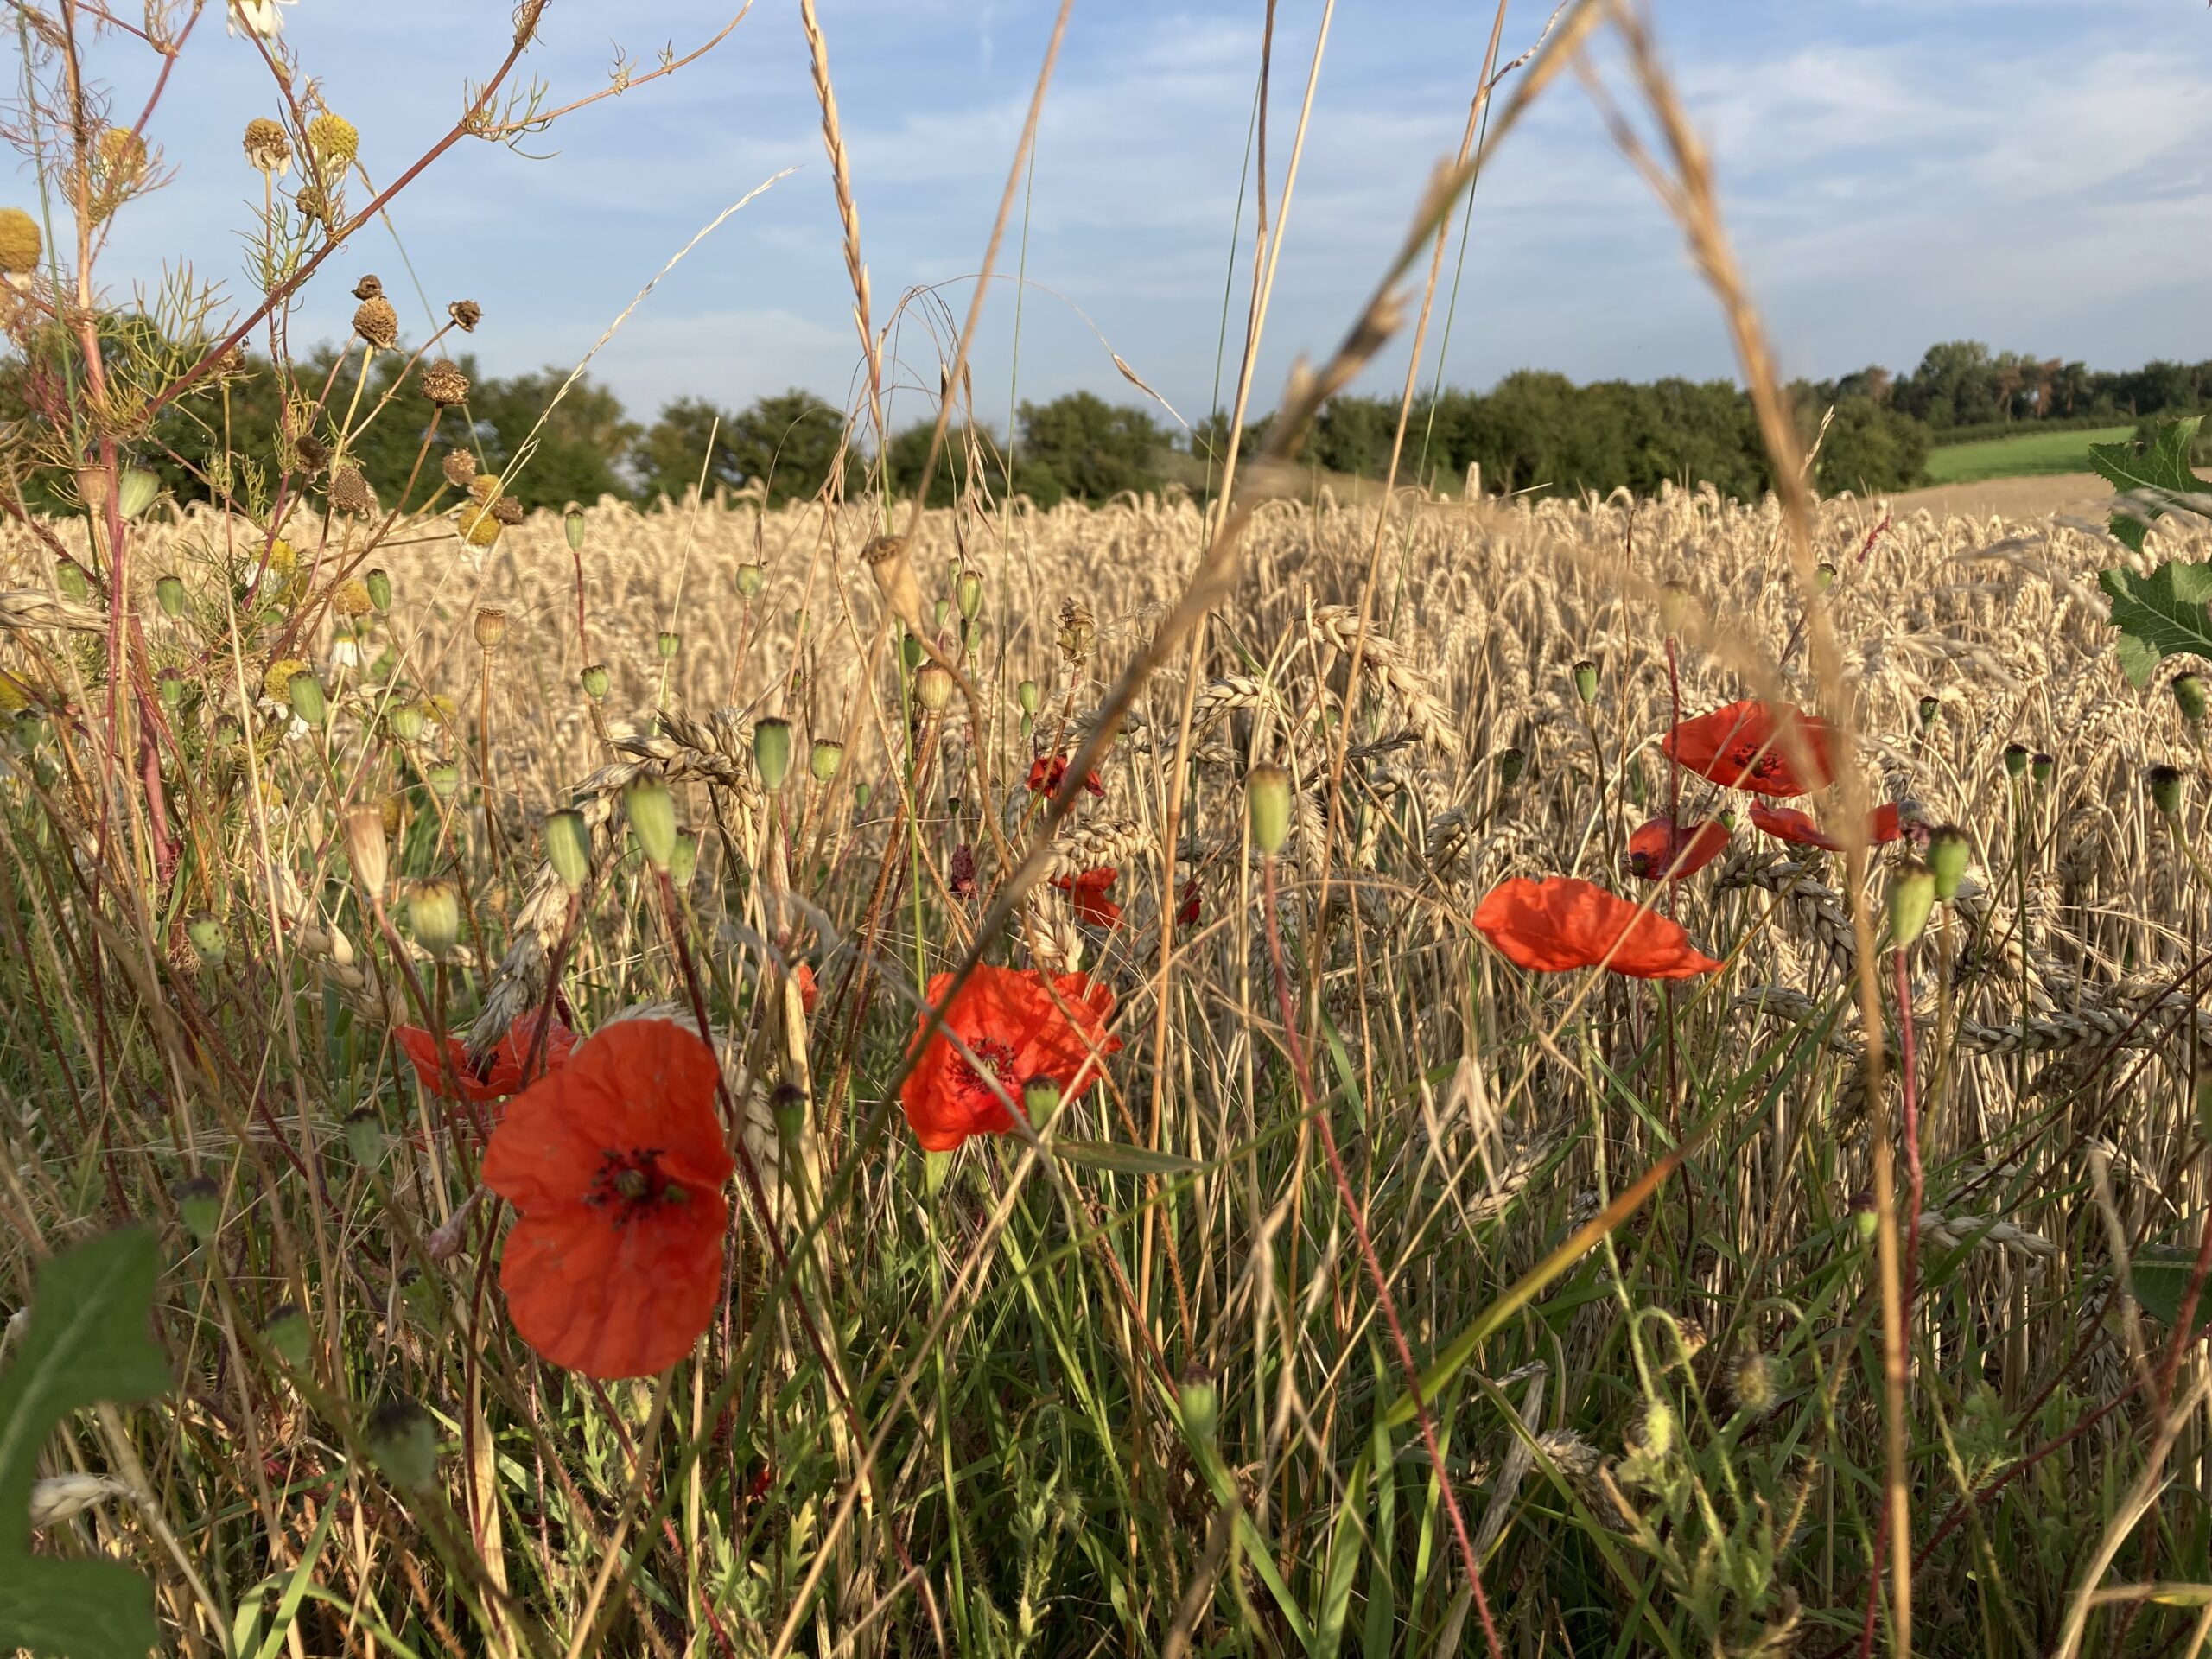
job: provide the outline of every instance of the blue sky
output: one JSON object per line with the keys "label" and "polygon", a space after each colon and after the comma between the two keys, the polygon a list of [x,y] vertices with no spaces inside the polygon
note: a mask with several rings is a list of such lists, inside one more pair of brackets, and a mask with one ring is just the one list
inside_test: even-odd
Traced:
{"label": "blue sky", "polygon": [[[2212,356],[2212,16],[2189,0],[1656,0],[1656,29],[1694,119],[1712,143],[1731,227],[1788,371],[1828,376],[1876,360],[1904,369],[1930,341],[1963,336],[2107,365]],[[353,275],[373,269],[404,302],[409,262],[434,303],[474,296],[487,313],[471,347],[493,370],[571,364],[695,230],[773,173],[797,168],[675,270],[593,365],[638,410],[688,391],[734,405],[795,383],[848,402],[859,355],[796,0],[760,0],[724,45],[680,74],[569,117],[523,156],[472,141],[447,154],[396,206],[397,236],[364,231],[301,310],[296,341],[342,332]],[[1262,1],[1078,0],[1043,126],[1029,215],[1019,391],[1040,397],[1079,386],[1134,400],[1107,354],[1115,349],[1188,417],[1207,408],[1257,60]],[[1478,193],[1445,377],[1478,386],[1524,365],[1593,378],[1732,374],[1725,334],[1669,222],[1607,141],[1583,92],[1567,80],[1503,149]],[[819,0],[849,144],[878,319],[922,284],[963,313],[1055,8],[1048,0]],[[1338,0],[1280,270],[1255,404],[1270,404],[1294,353],[1326,351],[1376,278],[1432,166],[1457,145],[1490,22],[1477,0]],[[332,107],[356,123],[372,175],[389,180],[444,130],[504,47],[509,7],[486,0],[303,0],[285,10],[286,35]],[[246,41],[205,26],[187,48],[150,131],[178,179],[124,212],[102,271],[118,293],[180,256],[244,294],[240,241],[260,191],[236,136],[270,101],[266,73]],[[555,0],[526,66],[561,103],[603,86],[618,42],[647,68],[664,42],[683,51],[725,23],[737,0]],[[1270,161],[1279,190],[1321,0],[1280,0]],[[1013,365],[1013,287],[997,285],[975,368],[978,406],[1002,421]],[[92,54],[120,111],[134,115],[152,78],[145,50],[115,38]],[[906,381],[934,389],[938,351],[917,304],[898,340]],[[1511,0],[1505,54],[1532,42],[1551,0]],[[1405,370],[1402,346],[1363,384],[1394,390]],[[1001,268],[1020,258],[1019,215]]]}

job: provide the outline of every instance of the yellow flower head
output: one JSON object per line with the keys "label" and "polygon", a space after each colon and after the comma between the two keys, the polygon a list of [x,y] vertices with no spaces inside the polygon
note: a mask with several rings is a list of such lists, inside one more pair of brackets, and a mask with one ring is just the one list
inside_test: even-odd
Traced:
{"label": "yellow flower head", "polygon": [[0,672],[0,712],[13,714],[30,706],[29,698],[14,676]]}
{"label": "yellow flower head", "polygon": [[289,707],[290,686],[295,677],[308,671],[308,664],[301,659],[285,658],[272,662],[265,671],[263,682],[264,692],[270,701]]}
{"label": "yellow flower head", "polygon": [[0,208],[0,274],[25,275],[35,269],[42,250],[41,234],[36,220],[21,208]]}
{"label": "yellow flower head", "polygon": [[143,170],[149,156],[143,140],[128,128],[110,127],[102,133],[99,146],[99,164],[105,175],[111,183],[124,183],[132,181]]}
{"label": "yellow flower head", "polygon": [[369,613],[373,607],[367,584],[359,578],[349,578],[340,583],[334,597],[333,607],[339,615],[347,618],[357,618]]}
{"label": "yellow flower head", "polygon": [[288,579],[296,572],[297,562],[296,551],[287,540],[280,537],[275,539],[269,548],[267,567],[270,573],[282,579]]}
{"label": "yellow flower head", "polygon": [[351,165],[358,152],[359,135],[354,126],[341,117],[327,112],[315,118],[308,125],[308,137],[318,159],[335,169],[341,169]]}
{"label": "yellow flower head", "polygon": [[458,713],[457,702],[450,696],[437,694],[426,698],[423,702],[425,712],[442,723],[450,725],[456,720]]}
{"label": "yellow flower head", "polygon": [[491,508],[480,506],[462,510],[459,517],[458,527],[462,537],[468,545],[480,549],[490,549],[499,539],[504,526]]}

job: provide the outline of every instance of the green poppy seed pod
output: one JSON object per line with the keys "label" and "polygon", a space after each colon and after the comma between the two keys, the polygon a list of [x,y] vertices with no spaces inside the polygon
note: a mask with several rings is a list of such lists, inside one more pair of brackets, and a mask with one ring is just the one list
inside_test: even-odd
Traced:
{"label": "green poppy seed pod", "polygon": [[307,1366],[311,1349],[312,1335],[307,1320],[296,1306],[287,1301],[277,1307],[263,1327],[262,1336],[283,1364],[295,1370],[303,1370]]}
{"label": "green poppy seed pod", "polygon": [[591,863],[591,831],[582,812],[565,809],[550,814],[545,820],[544,835],[547,858],[560,880],[572,893],[581,890],[588,878]]}
{"label": "green poppy seed pod", "polygon": [[926,658],[927,654],[922,640],[918,635],[909,632],[901,636],[899,646],[903,665],[910,672],[917,670]]}
{"label": "green poppy seed pod", "polygon": [[1035,716],[1040,705],[1040,692],[1039,685],[1034,680],[1024,679],[1017,685],[1017,701],[1021,710],[1026,715]]}
{"label": "green poppy seed pod", "polygon": [[90,591],[89,579],[83,567],[72,559],[64,558],[57,565],[57,583],[64,595],[71,600],[81,601],[88,598]]}
{"label": "green poppy seed pod", "polygon": [[1936,881],[1932,872],[1927,865],[1913,861],[1900,865],[1891,875],[1889,895],[1892,943],[1900,950],[1912,944],[1924,930],[1936,902]]}
{"label": "green poppy seed pod", "polygon": [[872,792],[872,787],[868,782],[862,781],[855,785],[854,797],[856,811],[865,812]]}
{"label": "green poppy seed pod", "polygon": [[1028,1079],[1023,1085],[1023,1105],[1033,1126],[1041,1129],[1048,1124],[1060,1107],[1063,1092],[1062,1084],[1057,1077],[1039,1075]]}
{"label": "green poppy seed pod", "polygon": [[837,777],[844,755],[843,744],[830,740],[818,739],[812,743],[810,756],[810,770],[817,783],[827,785]]}
{"label": "green poppy seed pod", "polygon": [[972,658],[979,647],[982,638],[982,630],[979,622],[964,617],[959,624],[958,637],[964,658]]}
{"label": "green poppy seed pod", "polygon": [[766,574],[765,565],[756,561],[740,563],[736,569],[734,582],[739,596],[748,602],[758,597],[764,589]]}
{"label": "green poppy seed pod", "polygon": [[2178,675],[2171,683],[2171,691],[2183,718],[2191,725],[2201,723],[2206,716],[2208,703],[2208,684],[2202,675],[2191,671]]}
{"label": "green poppy seed pod", "polygon": [[156,676],[157,693],[164,707],[173,712],[182,704],[190,684],[181,670],[172,665],[160,671]]}
{"label": "green poppy seed pod", "polygon": [[2055,772],[2055,757],[2050,753],[2038,752],[2033,755],[2031,761],[2031,778],[2038,786],[2049,784]]}
{"label": "green poppy seed pod", "polygon": [[160,493],[161,485],[156,474],[141,469],[125,469],[120,475],[118,499],[123,518],[127,520],[137,518],[151,506]]}
{"label": "green poppy seed pod", "polygon": [[585,512],[579,504],[570,500],[565,506],[563,515],[564,537],[572,553],[581,553],[585,540],[586,523]]}
{"label": "green poppy seed pod", "polygon": [[1824,593],[1834,584],[1838,574],[1836,566],[1827,562],[1823,562],[1817,565],[1815,572],[1816,588]]}
{"label": "green poppy seed pod", "polygon": [[1278,766],[1263,765],[1252,767],[1246,779],[1249,819],[1252,842],[1269,855],[1278,853],[1287,840],[1290,820],[1292,781],[1289,773]]}
{"label": "green poppy seed pod", "polygon": [[2024,745],[2015,742],[2007,745],[2003,752],[2003,762],[2009,777],[2017,781],[2025,774],[2031,753]]}
{"label": "green poppy seed pod", "polygon": [[473,634],[478,647],[486,652],[496,651],[504,641],[507,629],[507,618],[504,610],[496,608],[480,608],[475,612],[473,620]]}
{"label": "green poppy seed pod", "polygon": [[1958,892],[1967,869],[1970,853],[1970,841],[1965,831],[1958,826],[1946,824],[1930,830],[1926,859],[1934,877],[1936,897],[1942,902],[1951,902]]}
{"label": "green poppy seed pod", "polygon": [[941,634],[946,629],[951,615],[951,606],[950,601],[941,598],[933,602],[933,617],[936,631]]}
{"label": "green poppy seed pod", "polygon": [[668,871],[677,836],[675,805],[670,791],[659,781],[649,780],[633,784],[626,794],[625,802],[630,825],[645,857],[657,871]]}
{"label": "green poppy seed pod", "polygon": [[461,779],[457,766],[450,762],[434,762],[424,767],[424,779],[435,795],[442,800],[450,800],[457,795],[461,785]]}
{"label": "green poppy seed pod", "polygon": [[1573,666],[1572,674],[1575,690],[1581,702],[1586,705],[1595,703],[1599,689],[1599,675],[1596,664],[1588,659],[1577,661]]}
{"label": "green poppy seed pod", "polygon": [[416,939],[433,957],[442,957],[457,944],[462,929],[459,893],[452,882],[440,879],[428,879],[415,882],[408,893],[408,910],[410,923]]}
{"label": "green poppy seed pod", "polygon": [[962,570],[954,580],[954,594],[962,619],[972,621],[979,615],[984,595],[983,582],[980,573],[973,570]]}
{"label": "green poppy seed pod", "polygon": [[323,689],[312,672],[302,671],[292,676],[288,685],[289,700],[293,715],[311,728],[322,728],[327,715],[327,705]]}
{"label": "green poppy seed pod", "polygon": [[954,675],[940,663],[931,662],[925,664],[918,671],[915,680],[915,698],[925,712],[933,715],[942,714],[950,704],[957,687]]}
{"label": "green poppy seed pod", "polygon": [[657,649],[659,659],[664,663],[672,662],[679,653],[681,646],[681,637],[679,633],[671,631],[661,631],[657,637]]}
{"label": "green poppy seed pod", "polygon": [[582,689],[588,698],[594,702],[603,702],[609,692],[610,682],[609,671],[604,664],[594,663],[585,666],[580,676]]}
{"label": "green poppy seed pod", "polygon": [[678,889],[688,888],[696,871],[699,854],[697,838],[689,835],[679,835],[671,851],[669,865],[669,874],[671,881]]}
{"label": "green poppy seed pod", "polygon": [[179,1181],[170,1190],[185,1225],[197,1241],[203,1244],[211,1242],[218,1232],[221,1218],[220,1190],[215,1180],[202,1177]]}
{"label": "green poppy seed pod", "polygon": [[1497,754],[1497,766],[1501,788],[1510,790],[1517,783],[1525,772],[1527,758],[1524,751],[1517,747],[1510,747]]}
{"label": "green poppy seed pod", "polygon": [[175,574],[165,574],[157,579],[155,587],[155,594],[158,607],[165,615],[174,619],[181,616],[187,608],[187,593],[181,578]]}
{"label": "green poppy seed pod", "polygon": [[2146,786],[2155,809],[2162,815],[2169,818],[2177,817],[2180,810],[2183,774],[2172,766],[2160,765],[2149,768],[2145,774]]}
{"label": "green poppy seed pod", "polygon": [[357,1166],[365,1169],[373,1169],[382,1162],[387,1141],[381,1119],[372,1108],[363,1108],[349,1116],[346,1122],[346,1135],[349,1149]]}
{"label": "green poppy seed pod", "polygon": [[188,939],[193,950],[201,961],[210,965],[219,965],[224,961],[226,951],[226,939],[220,923],[212,918],[200,917],[188,922],[186,931]]}
{"label": "green poppy seed pod", "polygon": [[1941,703],[1939,699],[1933,696],[1924,696],[1919,699],[1918,710],[1920,728],[1924,733],[1936,723],[1941,713]]}
{"label": "green poppy seed pod", "polygon": [[380,1405],[369,1415],[365,1439],[373,1459],[394,1486],[409,1492],[423,1491],[430,1487],[436,1477],[439,1445],[435,1423],[427,1412],[405,1397],[395,1397]]}
{"label": "green poppy seed pod", "polygon": [[1218,1422],[1218,1391],[1211,1373],[1203,1366],[1194,1363],[1185,1371],[1179,1383],[1179,1402],[1182,1423],[1187,1435],[1200,1445],[1211,1445],[1217,1436]]}
{"label": "green poppy seed pod", "polygon": [[753,734],[754,760],[764,787],[772,793],[782,789],[791,767],[792,751],[792,734],[789,721],[771,716],[756,721]]}
{"label": "green poppy seed pod", "polygon": [[421,739],[427,722],[426,714],[419,704],[410,702],[393,705],[388,711],[386,723],[393,737],[401,742],[410,743]]}
{"label": "green poppy seed pod", "polygon": [[772,1092],[770,1102],[771,1116],[781,1144],[796,1147],[805,1128],[805,1095],[802,1090],[788,1082],[778,1084]]}

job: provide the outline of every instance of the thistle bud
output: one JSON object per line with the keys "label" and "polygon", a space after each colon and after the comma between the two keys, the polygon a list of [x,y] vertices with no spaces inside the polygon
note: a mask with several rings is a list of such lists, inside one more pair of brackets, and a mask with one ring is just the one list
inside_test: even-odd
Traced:
{"label": "thistle bud", "polygon": [[263,1328],[262,1336],[277,1357],[288,1368],[301,1371],[306,1368],[311,1351],[312,1334],[305,1318],[295,1306],[288,1302],[278,1305]]}
{"label": "thistle bud", "polygon": [[354,878],[364,893],[372,897],[383,893],[388,878],[388,849],[383,808],[379,805],[358,807],[348,811],[346,821],[347,853]]}
{"label": "thistle bud", "polygon": [[118,504],[123,518],[127,520],[137,518],[151,506],[159,495],[161,486],[157,475],[142,469],[125,469],[121,474],[118,487]]}
{"label": "thistle bud", "polygon": [[495,608],[480,608],[475,612],[473,621],[474,638],[480,648],[487,652],[496,651],[503,642],[506,632],[507,620],[505,610]]}
{"label": "thistle bud", "polygon": [[2007,745],[2003,752],[2003,761],[2007,775],[2016,782],[2024,775],[2029,763],[2030,753],[2024,745],[2015,742]]}
{"label": "thistle bud", "polygon": [[427,716],[419,703],[410,702],[392,704],[387,714],[386,723],[393,737],[403,743],[412,743],[422,737],[427,723]]}
{"label": "thistle bud", "polygon": [[188,921],[186,929],[187,938],[194,951],[207,965],[220,965],[226,954],[226,938],[220,923],[212,918],[201,917]]}
{"label": "thistle bud", "polygon": [[181,1217],[196,1241],[203,1244],[213,1240],[221,1221],[220,1189],[214,1180],[203,1177],[180,1181],[172,1187],[171,1194],[179,1209]]}
{"label": "thistle bud", "polygon": [[745,562],[737,566],[734,579],[735,589],[741,598],[748,602],[756,598],[764,590],[766,574],[765,565],[757,562]]}
{"label": "thistle bud", "polygon": [[659,660],[664,664],[673,662],[679,653],[681,647],[681,634],[671,631],[661,631],[657,637],[657,651]]}
{"label": "thistle bud", "polygon": [[950,704],[957,686],[954,675],[940,663],[929,662],[918,671],[915,680],[915,697],[926,714],[940,715]]}
{"label": "thistle bud", "polygon": [[175,574],[166,574],[158,578],[155,585],[155,594],[158,607],[164,614],[171,618],[181,617],[187,607],[187,594],[183,581]]}
{"label": "thistle bud", "polygon": [[818,784],[827,785],[834,781],[839,772],[844,755],[844,746],[841,743],[829,739],[817,739],[812,744],[810,755],[810,768],[811,775]]}
{"label": "thistle bud", "polygon": [[566,541],[573,554],[581,554],[585,539],[586,518],[584,512],[579,504],[570,500],[565,506],[563,515],[563,530]]}
{"label": "thistle bud", "polygon": [[409,893],[409,919],[416,942],[435,958],[442,958],[455,946],[461,935],[461,919],[458,891],[450,881],[433,879],[416,881]]}
{"label": "thistle bud", "polygon": [[677,833],[673,798],[664,785],[653,779],[633,784],[626,794],[626,807],[630,824],[646,860],[658,871],[667,872],[673,855]]}
{"label": "thistle bud", "polygon": [[292,675],[288,685],[289,704],[293,715],[311,728],[321,728],[327,717],[327,702],[323,688],[312,672],[304,671]]}
{"label": "thistle bud", "polygon": [[1927,865],[1913,861],[1900,865],[1891,876],[1889,893],[1892,944],[1901,950],[1913,943],[1925,928],[1936,900],[1936,881],[1932,872]]}
{"label": "thistle bud", "polygon": [[1966,873],[1970,850],[1970,841],[1965,831],[1956,825],[1936,826],[1929,834],[1927,852],[1927,861],[1934,878],[1936,897],[1942,902],[1950,902],[1955,896]]}
{"label": "thistle bud", "polygon": [[2201,722],[2205,719],[2208,705],[2208,684],[2205,677],[2193,671],[2178,675],[2171,683],[2171,690],[2183,720],[2193,726]]}
{"label": "thistle bud", "polygon": [[2180,809],[2183,776],[2177,768],[2164,764],[2150,767],[2145,774],[2146,786],[2155,809],[2162,815],[2171,819],[2177,817]]}
{"label": "thistle bud", "polygon": [[588,878],[591,862],[591,831],[582,812],[563,809],[546,817],[544,832],[547,858],[560,880],[572,892],[581,891]]}
{"label": "thistle bud", "polygon": [[392,587],[390,574],[380,567],[365,572],[363,581],[372,607],[378,613],[388,613],[392,601]]}
{"label": "thistle bud", "polygon": [[963,619],[973,621],[979,614],[984,594],[983,581],[979,572],[970,569],[963,569],[955,577],[954,592],[958,609]]}
{"label": "thistle bud", "polygon": [[1017,700],[1023,714],[1034,717],[1040,705],[1040,690],[1037,683],[1031,679],[1024,679],[1017,685]]}
{"label": "thistle bud", "polygon": [[1496,762],[1501,790],[1509,790],[1515,786],[1525,772],[1527,757],[1524,751],[1517,747],[1510,747],[1497,753]]}
{"label": "thistle bud", "polygon": [[1575,690],[1581,702],[1586,705],[1595,703],[1599,689],[1599,676],[1596,664],[1587,659],[1577,661],[1573,666],[1572,674]]}
{"label": "thistle bud", "polygon": [[1920,728],[1923,732],[1926,732],[1936,723],[1941,713],[1941,703],[1939,699],[1933,696],[1924,696],[1919,699],[1918,712]]}
{"label": "thistle bud", "polygon": [[689,835],[679,835],[672,849],[669,862],[669,874],[671,883],[679,890],[688,888],[696,871],[699,850],[696,838]]}
{"label": "thistle bud", "polygon": [[2032,755],[2031,762],[2031,776],[2032,782],[2038,785],[2049,785],[2055,772],[2055,757],[2048,753],[2039,752]]}
{"label": "thistle bud", "polygon": [[441,800],[450,800],[457,795],[461,783],[458,767],[452,762],[433,762],[424,768],[425,780],[435,795]]}
{"label": "thistle bud", "polygon": [[1287,841],[1289,830],[1292,781],[1289,773],[1278,766],[1263,765],[1252,767],[1247,777],[1248,814],[1252,841],[1264,853],[1271,855],[1279,852]]}
{"label": "thistle bud", "polygon": [[764,788],[772,794],[783,788],[791,761],[792,734],[788,721],[772,717],[757,721],[753,732],[754,760]]}
{"label": "thistle bud", "polygon": [[436,1478],[439,1446],[435,1422],[422,1408],[403,1396],[395,1396],[376,1408],[367,1421],[365,1436],[367,1446],[378,1467],[395,1486],[408,1492],[428,1490]]}
{"label": "thistle bud", "polygon": [[1039,1129],[1047,1126],[1061,1104],[1063,1091],[1061,1082],[1057,1077],[1039,1075],[1025,1081],[1022,1094],[1024,1109],[1033,1126]]}
{"label": "thistle bud", "polygon": [[609,671],[604,664],[596,663],[585,665],[580,676],[582,687],[588,697],[595,703],[603,702],[609,692],[610,682]]}

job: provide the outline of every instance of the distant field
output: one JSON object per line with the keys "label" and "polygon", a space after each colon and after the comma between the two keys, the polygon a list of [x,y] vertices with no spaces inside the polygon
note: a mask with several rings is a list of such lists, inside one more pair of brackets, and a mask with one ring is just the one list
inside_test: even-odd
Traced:
{"label": "distant field", "polygon": [[2088,471],[2088,448],[2093,443],[2124,441],[2134,435],[2132,424],[2100,429],[2079,429],[1980,441],[1936,448],[1930,450],[1925,468],[1930,483],[1937,485],[1963,483],[1993,478],[2081,473]]}

